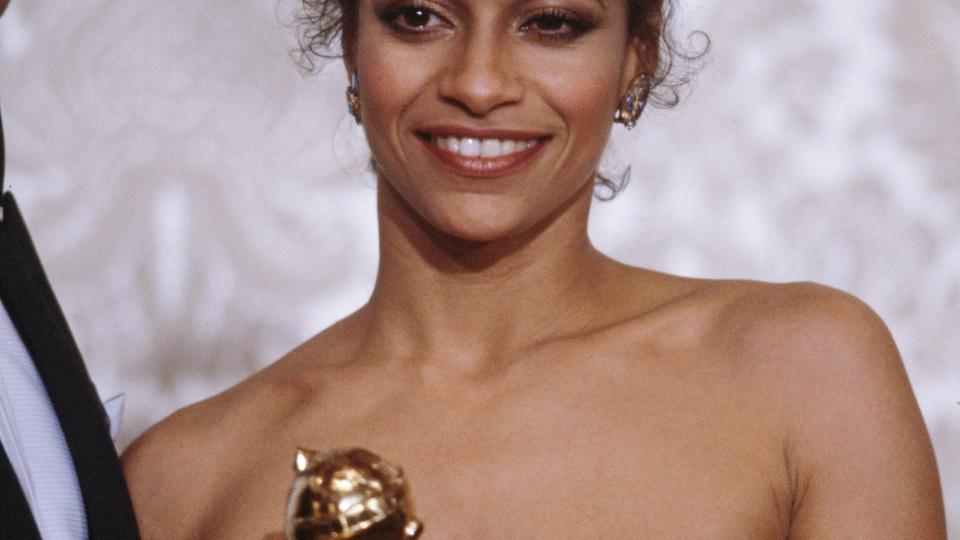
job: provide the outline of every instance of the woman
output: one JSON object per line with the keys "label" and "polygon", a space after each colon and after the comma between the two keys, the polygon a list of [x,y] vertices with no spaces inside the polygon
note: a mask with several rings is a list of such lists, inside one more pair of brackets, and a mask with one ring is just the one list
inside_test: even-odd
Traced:
{"label": "woman", "polygon": [[936,467],[926,431],[893,341],[881,321],[857,299],[819,285],[693,280],[622,265],[593,249],[586,228],[599,160],[615,118],[629,127],[668,67],[661,59],[665,6],[658,0],[315,0],[306,6],[315,17],[318,44],[341,30],[350,109],[364,127],[377,170],[380,265],[375,290],[365,306],[234,388],[173,415],[143,435],[123,456],[144,538],[265,538],[280,531],[294,448],[363,446],[405,466],[427,538],[761,538],[792,537],[943,538],[945,528]]}

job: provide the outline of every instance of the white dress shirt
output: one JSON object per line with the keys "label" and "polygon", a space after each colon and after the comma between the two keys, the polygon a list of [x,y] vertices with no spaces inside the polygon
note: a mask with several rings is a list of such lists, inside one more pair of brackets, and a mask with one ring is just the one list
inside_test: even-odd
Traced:
{"label": "white dress shirt", "polygon": [[66,441],[46,390],[38,373],[4,306],[0,302],[0,440],[30,506],[42,538],[46,540],[83,540],[87,538],[87,523],[78,481]]}

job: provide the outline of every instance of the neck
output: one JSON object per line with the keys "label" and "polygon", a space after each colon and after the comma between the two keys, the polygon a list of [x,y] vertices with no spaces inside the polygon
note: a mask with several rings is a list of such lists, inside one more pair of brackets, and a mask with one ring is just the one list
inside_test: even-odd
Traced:
{"label": "neck", "polygon": [[612,262],[594,249],[587,236],[587,222],[593,187],[587,184],[572,200],[529,230],[514,236],[487,242],[473,242],[451,237],[426,224],[385,182],[380,182],[378,193],[380,224],[380,265],[374,293],[364,311],[372,336],[383,336],[383,342],[370,345],[421,363],[438,363],[462,372],[479,373],[494,369],[509,359],[543,341],[581,329],[597,305],[595,291]]}

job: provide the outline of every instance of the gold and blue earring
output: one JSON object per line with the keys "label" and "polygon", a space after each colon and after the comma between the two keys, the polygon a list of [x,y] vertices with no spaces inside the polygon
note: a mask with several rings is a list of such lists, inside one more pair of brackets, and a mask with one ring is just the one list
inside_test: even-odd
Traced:
{"label": "gold and blue earring", "polygon": [[361,124],[361,116],[360,93],[357,76],[357,72],[353,71],[350,76],[349,86],[348,86],[346,91],[347,107],[349,112],[356,120],[357,124]]}
{"label": "gold and blue earring", "polygon": [[623,124],[628,130],[633,129],[648,103],[648,99],[653,85],[653,77],[647,73],[642,73],[635,78],[614,115],[614,122]]}

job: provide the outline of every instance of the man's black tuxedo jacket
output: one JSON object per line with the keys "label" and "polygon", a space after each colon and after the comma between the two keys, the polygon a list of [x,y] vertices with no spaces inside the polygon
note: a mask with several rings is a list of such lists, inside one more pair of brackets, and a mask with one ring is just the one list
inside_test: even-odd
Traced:
{"label": "man's black tuxedo jacket", "polygon": [[[12,194],[3,192],[4,156],[2,126],[0,122],[0,193],[2,197],[2,221],[0,225],[0,298],[35,365],[45,386],[64,433],[78,478],[91,540],[110,539],[126,540],[139,538],[130,499],[115,448],[110,437],[108,419],[60,308],[45,275]],[[6,454],[0,445],[0,539],[32,540],[40,538],[28,505]]]}

